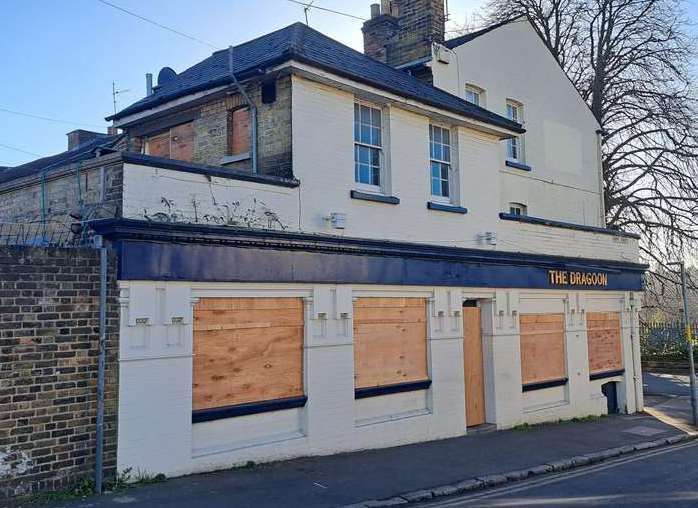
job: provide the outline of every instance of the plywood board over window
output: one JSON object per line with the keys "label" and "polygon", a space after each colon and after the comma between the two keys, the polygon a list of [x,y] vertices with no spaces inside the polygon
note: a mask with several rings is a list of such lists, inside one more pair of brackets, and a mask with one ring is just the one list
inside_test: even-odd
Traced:
{"label": "plywood board over window", "polygon": [[147,137],[145,146],[147,154],[155,156],[191,162],[193,158],[195,138],[195,132],[193,122],[187,122],[172,127],[163,132],[153,135]]}
{"label": "plywood board over window", "polygon": [[426,298],[358,298],[354,305],[355,388],[379,387],[428,380],[426,335],[427,337]]}
{"label": "plywood board over window", "polygon": [[522,379],[523,385],[559,380],[566,378],[565,356],[565,321],[564,314],[521,314],[520,319],[521,361]]}
{"label": "plywood board over window", "polygon": [[621,334],[621,318],[619,312],[594,312],[587,314],[587,331],[590,374],[595,374],[623,369]]}
{"label": "plywood board over window", "polygon": [[303,340],[304,332],[303,304],[301,298],[201,298],[194,311],[193,410],[216,408],[303,396]]}

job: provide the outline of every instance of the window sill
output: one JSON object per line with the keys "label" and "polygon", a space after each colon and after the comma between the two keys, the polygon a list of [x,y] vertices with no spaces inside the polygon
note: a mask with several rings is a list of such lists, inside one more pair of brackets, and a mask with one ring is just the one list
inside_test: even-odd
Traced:
{"label": "window sill", "polygon": [[361,388],[355,389],[355,399],[361,399],[392,394],[424,390],[429,389],[432,383],[431,379],[430,380],[417,381],[382,386]]}
{"label": "window sill", "polygon": [[376,202],[387,204],[396,205],[400,203],[400,199],[394,196],[389,196],[369,193],[353,190],[350,193],[351,198],[361,200]]}
{"label": "window sill", "polygon": [[505,163],[506,166],[509,167],[525,171],[532,171],[532,167],[528,165],[518,162],[510,160],[506,160]]}
{"label": "window sill", "polygon": [[522,391],[525,392],[555,387],[562,386],[566,385],[568,382],[568,378],[562,378],[553,380],[539,382],[524,384],[522,387]]}
{"label": "window sill", "polygon": [[591,373],[589,377],[590,381],[609,378],[624,375],[625,371],[624,369],[620,369],[616,370],[608,371],[603,372]]}
{"label": "window sill", "polygon": [[217,408],[198,410],[192,411],[192,423],[198,423],[248,415],[270,412],[288,409],[304,407],[307,402],[307,396],[301,396],[267,401],[247,403]]}
{"label": "window sill", "polygon": [[223,165],[251,159],[251,155],[248,151],[248,153],[244,153],[235,155],[227,155],[222,157],[221,161],[221,165]]}
{"label": "window sill", "polygon": [[444,212],[460,214],[467,214],[469,209],[462,207],[451,204],[447,204],[431,201],[427,202],[427,209],[434,210]]}

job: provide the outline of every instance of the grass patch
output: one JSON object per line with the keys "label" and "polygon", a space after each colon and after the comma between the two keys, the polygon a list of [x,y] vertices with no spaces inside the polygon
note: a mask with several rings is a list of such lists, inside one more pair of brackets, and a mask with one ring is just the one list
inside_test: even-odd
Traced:
{"label": "grass patch", "polygon": [[[128,468],[112,477],[105,479],[103,486],[105,493],[118,493],[133,488],[141,486],[164,482],[168,478],[163,474],[152,474],[146,471],[137,470],[134,474],[132,468]],[[38,505],[54,502],[78,500],[95,495],[95,485],[93,477],[85,477],[77,481],[75,485],[69,488],[57,491],[39,492],[32,495],[28,498],[29,504]]]}

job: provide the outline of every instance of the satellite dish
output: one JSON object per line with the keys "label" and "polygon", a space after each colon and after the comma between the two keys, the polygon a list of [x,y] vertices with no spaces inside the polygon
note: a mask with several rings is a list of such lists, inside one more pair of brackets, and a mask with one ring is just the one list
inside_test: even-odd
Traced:
{"label": "satellite dish", "polygon": [[163,67],[158,74],[157,83],[159,87],[171,81],[176,78],[177,74],[172,68],[168,67]]}

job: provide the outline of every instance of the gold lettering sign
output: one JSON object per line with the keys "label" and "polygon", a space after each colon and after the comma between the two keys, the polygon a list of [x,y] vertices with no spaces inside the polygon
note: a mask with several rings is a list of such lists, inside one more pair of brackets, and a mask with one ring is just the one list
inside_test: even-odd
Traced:
{"label": "gold lettering sign", "polygon": [[606,273],[596,272],[581,272],[561,270],[548,270],[550,285],[563,286],[591,286],[604,287],[608,286],[608,276]]}

